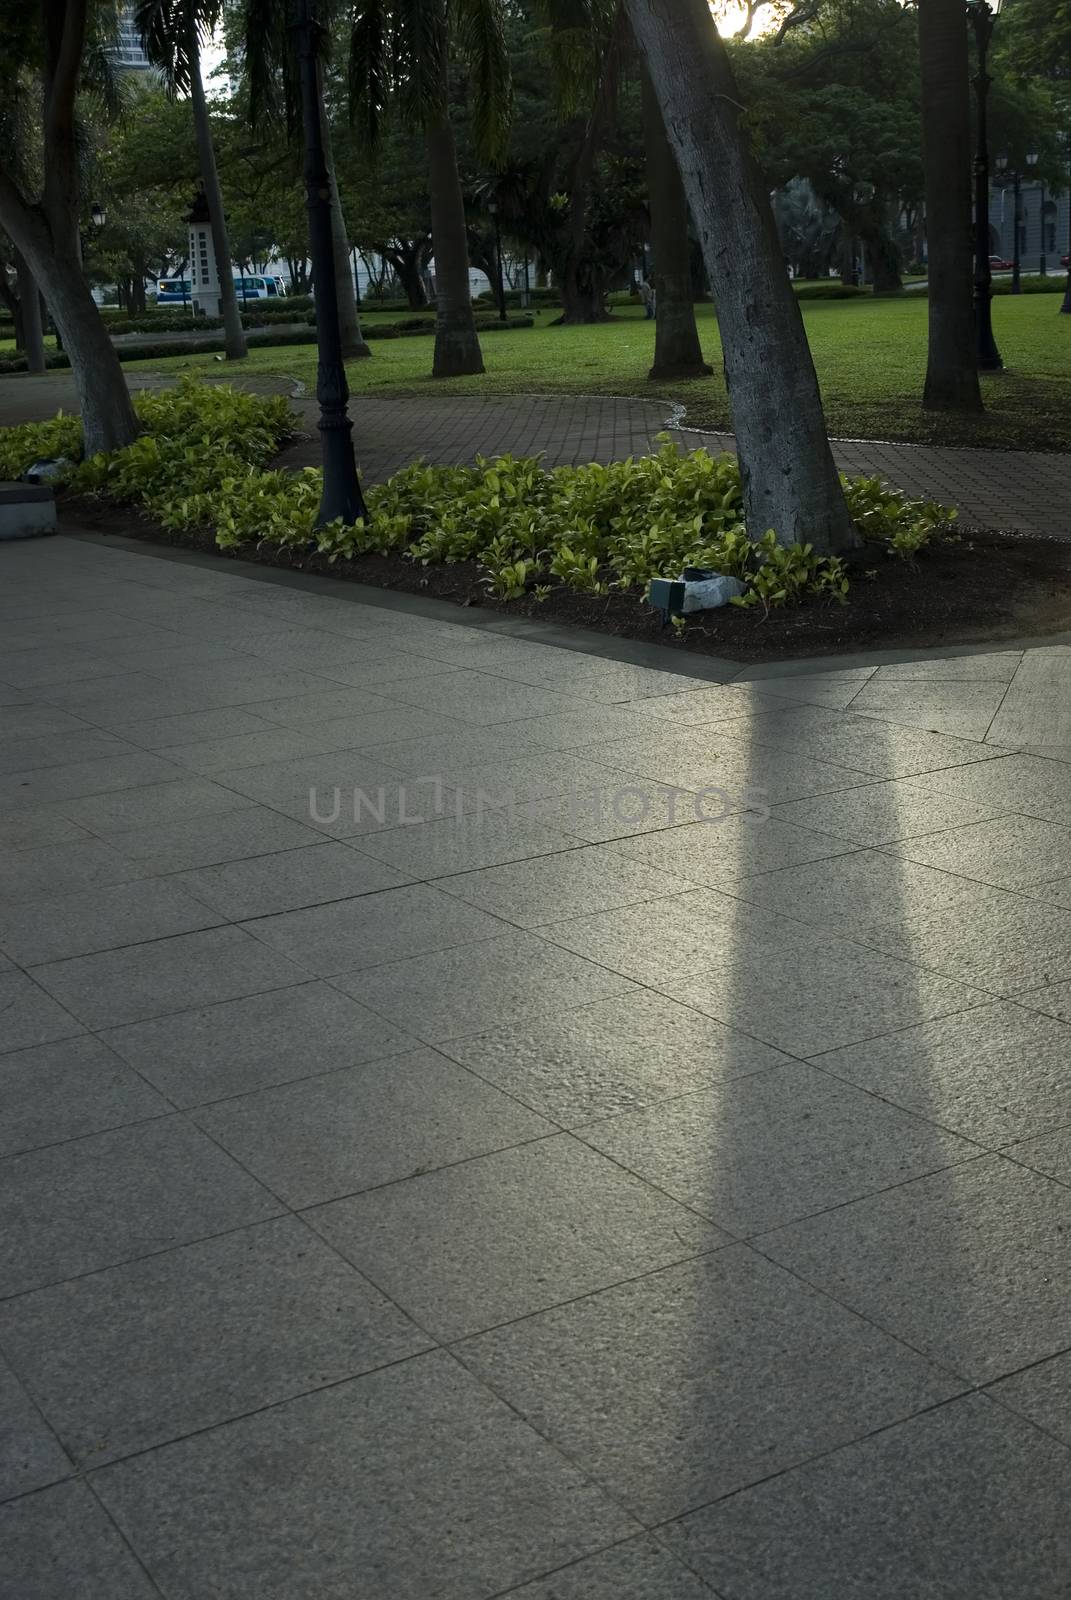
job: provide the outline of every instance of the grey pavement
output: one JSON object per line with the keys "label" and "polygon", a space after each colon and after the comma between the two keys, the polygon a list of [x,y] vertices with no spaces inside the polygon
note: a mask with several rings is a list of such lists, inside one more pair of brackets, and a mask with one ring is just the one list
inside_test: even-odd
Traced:
{"label": "grey pavement", "polygon": [[[392,396],[352,395],[350,407],[360,471],[369,482],[381,481],[418,458],[440,465],[471,462],[477,454],[543,455],[549,465],[607,462],[650,453],[658,434],[670,428],[683,448],[705,447],[715,452],[733,449],[732,435],[690,430],[685,408],[671,401],[601,396]],[[962,526],[1071,540],[1071,455],[910,445],[869,440],[833,440],[834,455],[841,469],[854,475],[877,475],[908,493],[958,507]],[[0,379],[0,425],[49,418],[60,408],[78,408],[70,377],[57,373],[37,378],[22,374]],[[223,380],[259,391],[291,393],[306,434],[283,453],[280,463],[295,467],[320,464],[316,401],[299,384],[266,374],[229,375]],[[150,372],[130,371],[127,381],[132,389],[166,387],[173,379]]]}
{"label": "grey pavement", "polygon": [[1071,712],[1071,648],[1065,644],[749,668],[504,623],[316,580],[69,536],[0,547],[0,1593],[23,1600],[751,1600],[1063,1600],[1071,1573]]}

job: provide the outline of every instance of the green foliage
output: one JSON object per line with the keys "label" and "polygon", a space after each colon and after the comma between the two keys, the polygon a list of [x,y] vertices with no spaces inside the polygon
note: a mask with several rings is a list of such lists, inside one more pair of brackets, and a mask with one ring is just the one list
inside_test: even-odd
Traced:
{"label": "green foliage", "polygon": [[82,429],[80,417],[60,414],[50,420],[23,424],[16,427],[0,429],[0,481],[17,480],[35,460],[64,457],[72,460],[80,456],[82,447]]}
{"label": "green foliage", "polygon": [[[612,464],[544,469],[536,459],[504,457],[464,467],[431,467],[418,462],[368,493],[374,548],[402,551],[425,565],[473,560],[482,566],[491,593],[513,599],[547,577],[580,592],[603,594],[612,588],[645,591],[652,577],[677,573],[688,565],[708,567],[740,578],[748,587],[743,603],[769,607],[793,603],[808,594],[843,602],[849,581],[842,561],[816,554],[810,545],[780,546],[773,531],[754,543],[745,533],[738,465],[734,456],[713,457],[703,449],[682,455],[667,437],[657,455]],[[849,504],[866,538],[894,555],[911,556],[950,525],[955,513],[932,503],[910,500],[875,480],[845,480]],[[334,554],[357,555],[370,546],[368,530],[342,530],[330,545]]]}
{"label": "green foliage", "polygon": [[[210,333],[182,343],[161,340],[135,344],[119,344],[115,346],[119,361],[124,364],[144,360],[157,360],[170,357],[222,353],[225,348],[223,336]],[[309,344],[310,336],[306,330],[288,329],[271,329],[263,332],[254,332],[250,340],[251,347],[278,347]],[[49,369],[66,369],[71,365],[67,352],[49,350],[46,355],[46,364]],[[0,374],[26,371],[26,357],[18,356],[0,361]]]}
{"label": "green foliage", "polygon": [[[1025,294],[1063,294],[1066,288],[1067,278],[1066,272],[1062,270],[1044,276],[1037,274],[1021,276],[1021,292]],[[996,296],[1012,295],[1013,291],[1010,278],[999,277],[992,281],[992,294]]]}
{"label": "green foliage", "polygon": [[809,543],[784,546],[779,544],[774,530],[770,530],[752,545],[747,567],[737,574],[749,584],[744,594],[732,598],[730,603],[740,607],[761,606],[765,616],[774,608],[797,603],[809,594],[846,603],[849,585],[844,563],[839,557],[819,557]]}
{"label": "green foliage", "polygon": [[[745,533],[739,469],[735,456],[712,456],[702,448],[683,455],[667,435],[655,455],[604,465],[545,469],[536,458],[480,458],[471,466],[432,467],[418,461],[368,492],[369,521],[350,528],[337,523],[315,530],[322,476],[313,468],[298,473],[266,470],[292,423],[283,397],[264,398],[187,379],[177,390],[139,393],[135,403],[144,432],[126,449],[75,464],[65,477],[71,489],[141,506],[166,529],[212,528],[222,549],[250,543],[315,549],[333,562],[374,552],[403,554],[424,565],[475,561],[491,594],[507,601],[550,592],[552,583],[597,596],[618,589],[644,594],[652,577],[674,575],[688,565],[710,568],[740,578],[747,588],[736,604],[769,610],[810,596],[843,602],[848,594],[848,576],[842,560],[817,554],[810,544],[781,545],[772,529],[756,542]],[[865,537],[892,555],[911,556],[950,525],[955,513],[932,503],[911,500],[874,479],[844,480],[849,507]],[[38,455],[79,455],[81,426],[75,418],[0,431],[0,476],[17,477]]]}
{"label": "green foliage", "polygon": [[319,474],[311,470],[298,474],[264,470],[293,426],[286,397],[262,397],[187,379],[176,389],[162,392],[142,391],[133,400],[144,432],[126,449],[81,461],[81,425],[79,419],[61,416],[49,422],[0,430],[0,475],[16,478],[40,455],[66,455],[75,463],[62,479],[67,488],[141,506],[168,530],[213,526],[221,547],[267,538],[280,544],[308,540],[319,501]]}
{"label": "green foliage", "polygon": [[956,511],[932,501],[913,500],[891,489],[878,477],[851,479],[843,475],[841,480],[852,519],[867,541],[885,545],[890,552],[904,558],[912,557],[938,534],[948,532],[957,517]]}

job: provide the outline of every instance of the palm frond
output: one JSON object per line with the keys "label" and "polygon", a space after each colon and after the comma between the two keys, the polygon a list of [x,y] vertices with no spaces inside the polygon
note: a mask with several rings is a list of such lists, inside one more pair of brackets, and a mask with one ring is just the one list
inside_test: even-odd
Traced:
{"label": "palm frond", "polygon": [[394,87],[408,120],[419,126],[426,118],[445,114],[448,96],[448,59],[447,0],[394,0]]}
{"label": "palm frond", "polygon": [[585,113],[601,79],[606,48],[614,31],[620,0],[537,0],[537,11],[544,23],[559,111],[564,117]]}
{"label": "palm frond", "polygon": [[505,10],[502,0],[455,0],[452,12],[457,45],[470,73],[471,111],[473,135],[478,151],[491,163],[500,161],[507,150],[512,113],[512,82],[505,23]]}
{"label": "palm frond", "polygon": [[388,0],[358,0],[354,7],[349,43],[348,76],[351,120],[367,144],[371,147],[377,145],[382,114],[390,96],[391,84],[390,57],[391,21]]}
{"label": "palm frond", "polygon": [[189,22],[186,4],[181,0],[137,0],[134,9],[134,25],[149,59],[160,72],[171,95],[188,94],[190,86],[190,65],[188,47]]}
{"label": "palm frond", "polygon": [[278,0],[244,0],[242,12],[242,41],[249,96],[249,121],[254,126],[264,118],[272,119],[279,114],[281,65],[280,59],[280,8]]}

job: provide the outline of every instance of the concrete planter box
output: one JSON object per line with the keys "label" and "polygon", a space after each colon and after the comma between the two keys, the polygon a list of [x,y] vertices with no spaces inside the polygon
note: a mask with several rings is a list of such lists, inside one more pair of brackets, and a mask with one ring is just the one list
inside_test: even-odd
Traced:
{"label": "concrete planter box", "polygon": [[16,482],[0,482],[0,541],[47,535],[56,531],[56,511],[53,491],[47,486]]}

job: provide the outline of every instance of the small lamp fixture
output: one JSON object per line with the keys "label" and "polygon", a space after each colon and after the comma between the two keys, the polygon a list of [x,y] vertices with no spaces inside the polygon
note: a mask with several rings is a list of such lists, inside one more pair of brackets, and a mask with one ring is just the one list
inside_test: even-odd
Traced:
{"label": "small lamp fixture", "polygon": [[94,201],[90,207],[90,218],[91,222],[94,227],[101,228],[106,225],[107,217],[107,213],[105,207],[98,202]]}

